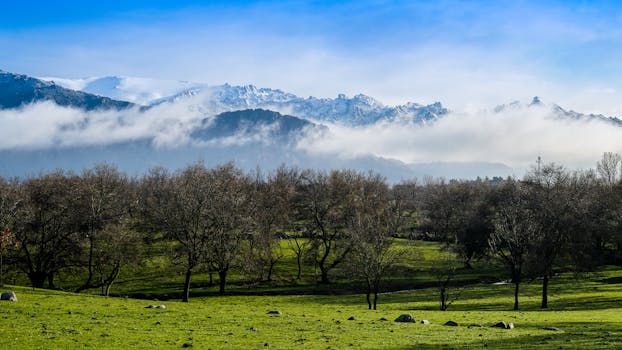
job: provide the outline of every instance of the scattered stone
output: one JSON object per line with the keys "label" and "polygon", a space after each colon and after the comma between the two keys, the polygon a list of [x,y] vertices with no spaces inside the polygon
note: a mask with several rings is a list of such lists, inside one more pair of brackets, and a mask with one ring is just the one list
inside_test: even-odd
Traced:
{"label": "scattered stone", "polygon": [[508,325],[505,321],[500,321],[492,325],[493,328],[500,328],[507,329]]}
{"label": "scattered stone", "polygon": [[381,317],[380,320],[381,321],[387,321],[389,320],[385,317]]}
{"label": "scattered stone", "polygon": [[350,321],[356,320],[357,319],[353,316],[351,316],[347,319]]}
{"label": "scattered stone", "polygon": [[480,324],[476,323],[471,323],[473,324],[469,324],[468,327],[469,328],[480,328],[484,327]]}
{"label": "scattered stone", "polygon": [[504,321],[500,321],[492,325],[493,328],[512,329],[516,328],[515,327],[513,323],[508,323]]}
{"label": "scattered stone", "polygon": [[155,308],[155,305],[151,305],[151,304],[145,307],[146,308],[150,308],[148,309]]}
{"label": "scattered stone", "polygon": [[184,348],[188,348],[193,347],[193,345],[189,343],[185,343],[181,346]]}
{"label": "scattered stone", "polygon": [[160,309],[166,309],[166,306],[164,305],[158,305],[156,306],[155,307],[155,308]]}
{"label": "scattered stone", "polygon": [[279,310],[271,310],[266,313],[269,314],[281,315],[283,313]]}
{"label": "scattered stone", "polygon": [[451,321],[447,321],[444,325],[445,326],[451,326],[453,327],[458,326],[458,323],[454,321],[450,320]]}
{"label": "scattered stone", "polygon": [[395,319],[395,322],[402,322],[407,323],[412,322],[416,322],[412,315],[410,314],[402,314]]}
{"label": "scattered stone", "polygon": [[266,343],[265,342],[264,347],[268,347],[269,345],[270,344]]}
{"label": "scattered stone", "polygon": [[547,327],[542,327],[543,330],[555,331],[560,332],[564,332],[563,330],[557,327],[549,326],[545,326]]}
{"label": "scattered stone", "polygon": [[10,301],[17,302],[17,298],[15,293],[11,291],[12,292],[5,292],[0,295],[0,300],[5,300]]}
{"label": "scattered stone", "polygon": [[429,321],[424,319],[423,321],[422,319],[420,323],[425,325],[429,325],[430,323]]}

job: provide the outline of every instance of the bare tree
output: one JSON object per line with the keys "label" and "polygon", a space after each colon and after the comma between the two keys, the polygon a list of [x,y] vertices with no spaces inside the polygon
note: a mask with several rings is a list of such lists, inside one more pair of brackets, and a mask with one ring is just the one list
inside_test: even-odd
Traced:
{"label": "bare tree", "polygon": [[378,175],[370,174],[354,188],[348,198],[351,203],[353,213],[348,219],[348,228],[353,245],[348,260],[350,268],[354,275],[363,278],[365,282],[366,299],[369,309],[377,310],[377,303],[382,281],[386,279],[390,268],[398,261],[399,252],[392,248],[392,236],[395,235],[400,224],[401,212],[401,204],[399,198],[389,198],[389,190],[384,180]]}
{"label": "bare tree", "polygon": [[329,283],[329,272],[342,263],[352,248],[352,240],[347,237],[347,217],[352,214],[349,206],[348,198],[354,185],[362,178],[362,174],[352,171],[333,171],[329,174],[319,171],[308,170],[302,173],[298,191],[299,197],[297,201],[299,214],[305,225],[305,229],[310,234],[311,244],[309,251],[313,254],[313,258],[321,274],[321,283]]}
{"label": "bare tree", "polygon": [[[101,270],[103,267],[97,267],[95,263],[107,265],[109,263],[102,260],[100,256],[110,255],[117,262],[123,261],[116,258],[120,252],[126,252],[131,255],[132,253],[125,250],[119,250],[117,245],[111,244],[105,239],[98,237],[103,231],[112,226],[119,226],[123,220],[128,215],[133,204],[133,192],[130,187],[130,183],[126,175],[119,172],[115,166],[107,164],[100,164],[83,172],[79,182],[78,197],[81,223],[80,230],[86,245],[85,254],[87,273],[86,281],[77,288],[76,292],[92,288],[99,288],[107,285],[110,278],[102,279],[96,282],[94,278],[95,270]],[[113,252],[103,252],[104,248],[117,250]],[[110,239],[109,228],[104,236]],[[99,252],[100,257],[96,260],[95,251]],[[103,246],[97,246],[98,242]]]}
{"label": "bare tree", "polygon": [[465,268],[472,269],[471,261],[486,255],[487,243],[490,233],[493,229],[491,208],[489,202],[490,184],[481,181],[453,181],[449,183],[442,181],[433,182],[428,181],[425,187],[422,206],[426,220],[424,221],[423,228],[434,234],[436,238],[444,242],[462,258]]}
{"label": "bare tree", "polygon": [[252,180],[231,164],[227,164],[210,170],[210,174],[213,190],[209,198],[209,207],[204,216],[208,223],[207,244],[208,253],[205,258],[213,270],[218,272],[219,278],[219,292],[222,296],[225,292],[227,274],[240,251],[242,240],[248,238],[253,227],[252,215],[251,211],[252,207]]}
{"label": "bare tree", "polygon": [[297,266],[297,272],[296,279],[299,280],[301,279],[302,271],[303,258],[306,253],[310,247],[311,240],[298,234],[295,235],[291,237],[288,237],[287,241],[290,248],[296,256]]}
{"label": "bare tree", "polygon": [[255,232],[249,241],[251,245],[249,261],[253,261],[252,265],[258,269],[260,280],[265,277],[267,281],[271,281],[275,265],[283,256],[281,240],[291,223],[291,209],[298,179],[297,170],[280,167],[264,181],[259,175],[255,180],[253,195],[253,218],[255,226]]}
{"label": "bare tree", "polygon": [[20,253],[18,257],[18,265],[27,275],[33,287],[43,288],[46,279],[50,288],[55,288],[54,277],[62,269],[76,264],[80,250],[80,242],[75,220],[75,214],[80,211],[76,206],[78,176],[63,173],[59,171],[28,180],[23,183],[24,202],[17,214],[14,230],[15,236],[20,243]]}
{"label": "bare tree", "polygon": [[622,158],[619,154],[610,152],[605,152],[602,157],[602,158],[597,164],[597,171],[599,175],[602,180],[606,185],[611,186],[620,181],[622,176]]}
{"label": "bare tree", "polygon": [[523,192],[522,194],[521,184],[513,181],[508,181],[501,190],[502,200],[498,205],[494,221],[495,229],[490,238],[489,242],[491,249],[500,259],[509,270],[511,275],[512,282],[515,286],[514,291],[514,310],[519,310],[519,289],[523,276],[523,270],[535,238],[539,236],[538,227],[533,214],[528,208]]}
{"label": "bare tree", "polygon": [[140,235],[136,232],[128,228],[127,224],[122,222],[108,225],[101,230],[93,243],[96,248],[93,254],[93,268],[98,276],[96,285],[102,288],[102,295],[109,296],[112,285],[120,274],[122,268],[131,265],[136,265],[140,263],[142,242]]}
{"label": "bare tree", "polygon": [[458,267],[454,258],[454,254],[446,246],[441,252],[442,260],[438,261],[436,266],[432,268],[432,273],[435,277],[439,294],[440,308],[441,311],[446,311],[452,303],[459,299],[460,296],[464,290],[464,287],[455,287],[455,278],[457,273]]}
{"label": "bare tree", "polygon": [[180,257],[185,270],[185,276],[182,299],[183,302],[189,302],[191,277],[195,268],[205,260],[212,223],[210,219],[211,205],[211,198],[215,191],[215,185],[211,175],[201,162],[194,165],[189,166],[174,176],[161,168],[152,169],[141,181],[142,216],[152,230],[160,230],[177,243],[174,257]]}
{"label": "bare tree", "polygon": [[580,220],[580,216],[577,212],[577,205],[584,190],[577,181],[577,177],[574,177],[562,167],[554,164],[545,164],[534,169],[527,176],[523,182],[527,191],[527,201],[539,234],[535,238],[533,246],[534,259],[530,259],[532,268],[536,274],[542,277],[542,297],[541,308],[548,308],[548,284],[554,273],[554,265],[566,244],[574,225]]}

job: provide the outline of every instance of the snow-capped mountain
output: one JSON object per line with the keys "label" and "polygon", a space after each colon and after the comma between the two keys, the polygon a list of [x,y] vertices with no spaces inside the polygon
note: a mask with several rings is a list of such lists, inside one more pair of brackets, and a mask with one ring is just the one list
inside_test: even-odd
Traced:
{"label": "snow-capped mountain", "polygon": [[116,76],[106,76],[104,77],[97,77],[74,79],[70,79],[54,77],[40,77],[41,80],[52,82],[65,88],[75,90],[119,100],[127,101],[142,105],[150,105],[154,101],[172,96],[187,91],[198,88],[206,87],[206,85],[186,81],[166,80],[162,80],[136,77]]}
{"label": "snow-capped mountain", "polygon": [[[52,82],[0,71],[0,175],[22,176],[61,167],[77,171],[96,162],[114,162],[122,169],[138,175],[155,165],[174,169],[201,159],[210,165],[231,161],[246,169],[262,168],[268,170],[283,164],[322,169],[349,168],[366,171],[373,170],[385,175],[392,182],[424,175],[458,178],[511,175],[514,171],[503,164],[506,150],[515,148],[496,141],[498,135],[509,135],[527,118],[532,125],[544,125],[555,131],[559,125],[570,136],[588,126],[593,134],[607,133],[618,134],[622,123],[618,118],[592,114],[583,114],[544,102],[536,97],[528,103],[512,102],[481,113],[451,113],[439,103],[425,105],[410,103],[398,106],[389,106],[362,94],[351,97],[340,95],[335,98],[301,97],[276,89],[228,85],[208,86],[204,84],[123,77],[71,80],[55,78]],[[503,151],[489,162],[465,152],[464,143]],[[540,139],[538,148],[546,150],[556,147],[545,138]],[[489,121],[492,116],[497,124],[481,133],[480,125]],[[443,161],[437,161],[437,154],[451,153]],[[470,152],[477,154],[482,149],[471,146]],[[528,157],[536,151],[526,149]],[[528,127],[523,134],[533,135]],[[617,142],[609,142],[616,149]]]}
{"label": "snow-capped mountain", "polygon": [[492,110],[496,113],[499,113],[507,111],[522,111],[534,109],[539,109],[551,116],[563,120],[590,121],[598,120],[599,121],[610,123],[616,126],[622,126],[622,119],[615,117],[611,117],[600,114],[587,114],[581,113],[571,110],[567,110],[556,104],[551,104],[543,102],[538,96],[534,96],[530,103],[524,103],[520,101],[514,101],[510,103],[497,106]]}
{"label": "snow-capped mountain", "polygon": [[[201,91],[211,96],[209,102],[225,108],[236,109],[261,108],[280,111],[288,114],[321,122],[339,123],[351,126],[358,126],[367,125],[383,121],[394,122],[392,121],[419,123],[431,122],[449,112],[439,103],[424,105],[413,103],[397,106],[387,106],[368,96],[360,94],[350,98],[342,94],[338,95],[337,98],[322,98],[310,97],[304,98],[279,90],[264,88],[258,88],[252,85],[242,86],[225,85],[213,87]],[[174,96],[171,101],[179,101],[181,95]],[[194,90],[191,94],[196,95],[202,92]]]}
{"label": "snow-capped mountain", "polygon": [[182,81],[172,81],[141,78],[112,76],[108,77],[77,79],[45,78],[65,87],[112,98],[150,106],[166,103],[179,103],[193,97],[203,97],[192,101],[198,107],[215,114],[227,111],[258,108],[274,110],[294,116],[321,122],[341,123],[349,126],[367,125],[382,121],[394,121],[418,123],[430,122],[450,112],[438,102],[428,105],[409,102],[403,105],[387,106],[371,97],[361,94],[350,97],[341,94],[334,98],[301,97],[278,89],[260,88],[253,85],[237,86],[228,84],[213,86],[205,84]]}

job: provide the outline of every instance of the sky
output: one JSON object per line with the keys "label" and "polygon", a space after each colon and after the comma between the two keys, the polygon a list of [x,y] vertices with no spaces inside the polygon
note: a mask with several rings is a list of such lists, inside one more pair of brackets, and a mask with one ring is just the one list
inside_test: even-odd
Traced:
{"label": "sky", "polygon": [[[592,167],[605,151],[622,153],[622,129],[604,121],[560,119],[550,109],[555,103],[566,109],[622,118],[622,1],[393,1],[371,0],[349,1],[109,1],[53,1],[7,2],[0,13],[0,70],[36,76],[74,79],[115,75],[156,79],[126,79],[150,90],[152,81],[177,80],[215,85],[227,83],[280,89],[304,97],[334,97],[342,93],[351,96],[363,93],[389,105],[440,102],[452,112],[433,123],[415,126],[383,122],[362,127],[329,125],[330,133],[305,136],[296,147],[310,153],[347,158],[370,155],[413,163],[440,162],[490,162],[508,164],[520,176],[538,157],[576,169]],[[156,147],[180,146],[206,115],[197,112],[211,103],[209,94],[178,103],[149,110],[84,112],[43,103],[0,112],[0,150],[23,148],[27,149],[111,143],[150,138]],[[495,106],[518,100],[524,102],[521,108],[492,113]],[[539,96],[548,108],[526,107],[534,96]],[[178,86],[177,82],[167,81],[160,89]]]}
{"label": "sky", "polygon": [[516,100],[529,100],[534,96],[582,112],[622,116],[622,4],[618,1],[315,1],[111,1],[101,2],[79,1],[51,1],[7,2],[0,14],[0,69],[37,76],[73,78],[113,75],[185,80],[214,84],[253,84],[263,87],[279,88],[302,96],[333,97],[340,93],[351,95],[364,93],[388,104],[441,102],[453,111],[470,112]]}

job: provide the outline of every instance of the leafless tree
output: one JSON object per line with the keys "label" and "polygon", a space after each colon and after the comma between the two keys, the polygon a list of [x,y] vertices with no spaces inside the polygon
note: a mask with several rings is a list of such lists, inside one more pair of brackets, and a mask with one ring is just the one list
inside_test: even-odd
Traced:
{"label": "leafless tree", "polygon": [[432,273],[435,277],[439,294],[440,308],[441,311],[446,311],[453,302],[459,299],[460,296],[464,290],[464,287],[455,287],[455,278],[457,274],[458,266],[454,258],[456,256],[445,246],[440,255],[442,259],[437,262],[436,266],[432,268]]}
{"label": "leafless tree", "polygon": [[347,219],[352,213],[348,197],[351,193],[353,186],[361,180],[362,175],[354,171],[333,171],[329,173],[311,170],[307,170],[302,173],[299,187],[297,192],[299,196],[297,201],[299,214],[305,225],[305,229],[310,235],[311,245],[309,250],[312,254],[321,275],[320,283],[329,283],[329,272],[342,263],[352,248],[352,240],[348,238]]}
{"label": "leafless tree", "polygon": [[[108,239],[117,237],[110,237],[110,227],[119,226],[126,216],[127,217],[134,202],[130,182],[125,174],[119,172],[116,167],[108,164],[98,164],[94,168],[85,170],[80,178],[78,192],[79,209],[80,231],[85,243],[85,255],[87,271],[87,279],[75,292],[79,292],[86,289],[103,287],[110,278],[94,280],[95,269],[101,271],[102,267],[96,266],[96,262],[106,265],[109,263],[102,260],[101,256],[109,255],[115,257],[115,261],[119,263],[125,259],[117,259],[119,252],[126,252],[131,255],[134,253],[124,250],[119,250],[115,244],[109,244]],[[100,239],[99,235],[106,230],[106,239]],[[115,252],[103,252],[103,248],[115,249]],[[96,260],[95,251],[99,252],[99,258]],[[104,246],[97,246],[98,242]]]}
{"label": "leafless tree", "polygon": [[102,288],[102,295],[109,296],[112,285],[120,274],[122,268],[131,265],[135,265],[139,264],[141,259],[142,241],[140,236],[136,231],[129,229],[127,223],[121,222],[108,225],[101,229],[93,242],[95,248],[93,252],[93,269],[97,277],[95,285]]}
{"label": "leafless tree", "polygon": [[211,175],[203,164],[199,163],[187,167],[177,174],[173,175],[161,168],[152,169],[142,180],[141,187],[142,216],[152,230],[160,230],[177,243],[175,257],[180,257],[185,270],[185,276],[182,301],[188,302],[190,294],[190,284],[193,271],[205,260],[212,223],[210,219],[211,205],[211,198],[215,191],[215,185]]}
{"label": "leafless tree", "polygon": [[425,220],[422,228],[433,233],[436,238],[444,242],[462,258],[465,267],[471,269],[471,261],[486,255],[487,243],[490,233],[493,229],[491,208],[489,204],[490,185],[481,181],[454,181],[447,183],[441,181],[427,182],[422,200],[422,206]]}
{"label": "leafless tree", "polygon": [[209,172],[213,189],[209,197],[209,203],[208,210],[203,215],[207,223],[207,254],[205,258],[213,270],[218,272],[219,278],[219,292],[222,296],[225,292],[227,274],[240,252],[242,240],[248,238],[253,229],[252,211],[252,189],[253,183],[251,179],[230,163],[210,170]]}
{"label": "leafless tree", "polygon": [[580,197],[585,189],[580,184],[577,177],[572,175],[562,167],[551,163],[536,167],[528,174],[523,182],[527,191],[527,201],[539,234],[535,238],[533,246],[533,253],[534,259],[530,259],[532,268],[536,274],[542,277],[542,297],[541,308],[548,308],[548,284],[554,273],[554,265],[567,243],[570,233],[581,218],[577,211],[577,204],[581,201]]}
{"label": "leafless tree", "polygon": [[539,236],[538,227],[533,214],[528,208],[520,182],[508,181],[501,190],[501,194],[503,198],[497,207],[494,221],[495,229],[490,238],[489,242],[492,252],[494,252],[508,269],[511,275],[512,282],[515,286],[514,291],[514,310],[519,310],[519,289],[523,276],[523,270],[535,240]]}
{"label": "leafless tree", "polygon": [[620,181],[622,176],[622,158],[619,154],[610,152],[605,152],[602,157],[602,158],[597,164],[597,171],[602,181],[608,186],[612,186]]}
{"label": "leafless tree", "polygon": [[284,256],[281,245],[281,239],[291,225],[291,210],[296,187],[299,177],[296,169],[290,169],[282,166],[273,173],[269,175],[267,179],[262,179],[260,175],[255,178],[253,197],[253,217],[255,228],[254,233],[250,240],[250,255],[247,260],[258,270],[260,280],[264,278],[268,281],[272,281],[274,266]]}
{"label": "leafless tree", "polygon": [[18,265],[27,275],[34,287],[42,287],[47,279],[49,288],[55,288],[54,277],[62,269],[76,264],[80,250],[80,242],[75,220],[75,213],[80,212],[76,202],[79,177],[58,171],[27,180],[23,184],[24,202],[17,214],[14,230],[15,236],[20,243],[20,253],[18,259]]}
{"label": "leafless tree", "polygon": [[353,243],[351,252],[348,258],[349,266],[354,275],[363,278],[365,282],[366,299],[369,309],[377,310],[377,303],[382,281],[387,278],[389,270],[398,260],[400,252],[392,248],[392,238],[396,233],[401,221],[401,206],[400,199],[395,197],[390,198],[389,190],[384,180],[379,175],[369,174],[353,188],[348,198],[352,211],[352,215],[348,217],[348,229]]}

